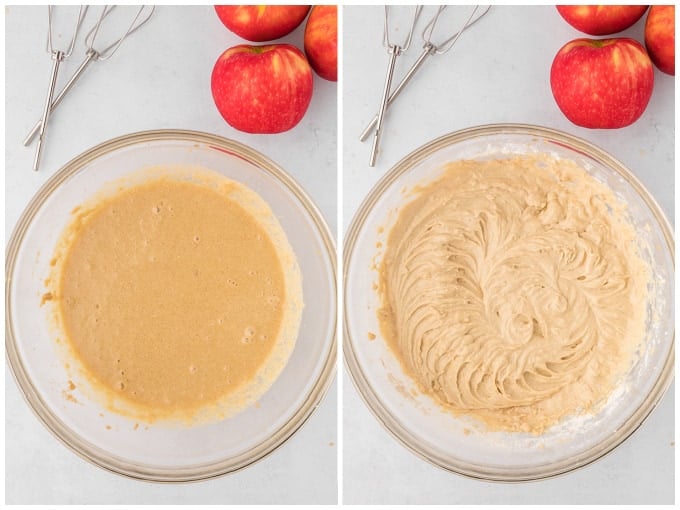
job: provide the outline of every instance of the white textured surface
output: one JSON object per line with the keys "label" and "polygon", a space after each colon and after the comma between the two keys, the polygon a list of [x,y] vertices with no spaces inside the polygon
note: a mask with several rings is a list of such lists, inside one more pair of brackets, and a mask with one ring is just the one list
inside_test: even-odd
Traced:
{"label": "white textured surface", "polygon": [[[276,136],[245,135],[230,128],[216,112],[209,91],[209,75],[219,52],[238,42],[218,21],[210,6],[189,8],[159,7],[149,26],[129,40],[111,61],[92,65],[51,120],[41,172],[30,171],[33,149],[20,146],[25,134],[41,113],[51,60],[43,51],[46,20],[45,8],[5,7],[6,240],[24,207],[41,184],[70,158],[111,137],[145,129],[180,128],[203,130],[247,143],[282,165],[305,187],[336,231],[335,159],[335,84],[315,78],[315,94],[307,116],[295,130]],[[380,44],[381,7],[346,7],[344,13],[344,185],[344,230],[372,185],[405,154],[436,137],[464,127],[497,122],[527,122],[553,127],[590,140],[616,156],[638,175],[672,220],[674,209],[674,79],[656,71],[655,91],[645,115],[631,127],[614,131],[592,131],[573,126],[560,114],[551,97],[548,81],[549,62],[562,44],[581,35],[563,22],[552,7],[517,8],[497,6],[446,55],[430,61],[390,111],[377,167],[368,168],[369,143],[360,144],[356,138],[377,107],[388,57]],[[477,482],[437,469],[407,451],[383,429],[361,401],[348,376],[344,373],[344,503],[672,503],[674,496],[674,392],[672,388],[638,432],[606,458],[572,474],[544,482],[510,485]],[[135,482],[108,473],[81,460],[56,441],[29,411],[7,369],[5,377],[6,503],[158,503],[334,503],[336,487],[336,394],[334,386],[308,422],[280,449],[256,465],[233,475],[195,484],[172,486]],[[62,69],[62,79],[80,63],[81,49]],[[399,68],[411,63],[420,49],[417,38]],[[640,38],[642,31],[640,23],[625,33]],[[301,44],[299,29],[286,40]]]}
{"label": "white textured surface", "polygon": [[[5,7],[5,111],[6,119],[5,187],[5,238],[6,242],[22,210],[39,187],[66,162],[92,146],[116,136],[142,130],[172,128],[206,131],[246,143],[287,169],[315,201],[335,234],[336,224],[336,97],[337,85],[315,77],[313,99],[305,118],[291,131],[277,135],[250,135],[231,129],[217,112],[210,91],[210,76],[214,62],[225,48],[244,42],[225,29],[210,6],[182,7],[159,6],[149,24],[125,42],[117,55],[105,62],[93,63],[54,114],[49,126],[41,171],[31,171],[34,146],[22,147],[23,138],[41,114],[52,61],[44,50],[47,20],[46,7]],[[210,481],[176,486],[143,483],[116,476],[87,463],[60,444],[34,416],[22,398],[6,366],[5,388],[6,503],[78,504],[261,503],[334,503],[337,498],[337,398],[335,382],[320,406],[298,432],[272,455],[238,473]],[[58,90],[84,56],[81,35],[72,58],[62,65]],[[302,48],[303,26],[284,39]],[[89,12],[84,25],[87,31],[99,14],[100,6]],[[62,38],[70,37],[64,28]]]}
{"label": "white textured surface", "polygon": [[[387,66],[387,55],[381,44],[383,7],[377,6],[344,8],[343,157],[344,174],[343,227],[345,231],[363,198],[382,175],[405,155],[434,138],[462,128],[499,122],[532,123],[558,129],[588,140],[614,155],[632,170],[650,190],[672,222],[674,211],[674,78],[655,71],[655,89],[646,112],[633,126],[618,130],[590,130],[573,126],[559,111],[550,93],[549,70],[554,55],[567,41],[582,36],[563,21],[554,7],[493,7],[489,14],[460,38],[455,48],[448,54],[431,58],[388,111],[381,150],[375,169],[368,166],[370,143],[359,143],[358,136],[377,109]],[[553,504],[586,503],[672,503],[674,499],[674,394],[672,387],[646,422],[632,437],[605,458],[571,474],[545,481],[512,485],[479,482],[441,470],[418,458],[394,439],[378,422],[360,398],[345,370],[343,374],[344,503],[420,503]],[[412,47],[397,65],[395,81],[416,58],[422,47],[418,31]],[[623,34],[642,40],[642,21]]]}

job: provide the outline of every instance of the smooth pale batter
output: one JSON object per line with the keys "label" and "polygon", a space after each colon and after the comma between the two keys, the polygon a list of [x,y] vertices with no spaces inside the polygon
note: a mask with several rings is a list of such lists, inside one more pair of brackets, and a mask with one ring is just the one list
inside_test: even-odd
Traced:
{"label": "smooth pale batter", "polygon": [[417,190],[416,198],[404,207],[390,233],[380,271],[379,285],[383,306],[379,313],[383,336],[421,388],[453,411],[482,419],[491,430],[541,432],[567,415],[586,412],[604,401],[630,363],[633,350],[641,343],[644,331],[647,270],[637,251],[634,232],[611,191],[573,163],[541,156],[480,162],[462,161],[450,164],[441,178]]}
{"label": "smooth pale batter", "polygon": [[[250,384],[267,365],[278,343],[294,343],[301,302],[299,283],[286,274],[293,256],[272,237],[260,218],[247,208],[247,201],[234,199],[235,194],[248,196],[244,187],[229,180],[217,187],[175,178],[156,178],[124,189],[78,213],[68,231],[62,253],[55,262],[59,270],[54,297],[63,331],[74,353],[92,377],[118,397],[148,411],[148,416],[159,417],[192,413]],[[259,215],[268,212],[260,206]],[[277,375],[282,366],[272,370]]]}

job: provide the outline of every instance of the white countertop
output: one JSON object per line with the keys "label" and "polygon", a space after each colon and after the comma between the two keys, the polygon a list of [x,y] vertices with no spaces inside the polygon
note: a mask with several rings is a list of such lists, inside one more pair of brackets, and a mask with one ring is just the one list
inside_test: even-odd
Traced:
{"label": "white countertop", "polygon": [[[434,138],[459,129],[490,123],[530,123],[555,128],[591,141],[617,157],[643,181],[672,221],[674,213],[674,78],[655,70],[655,89],[647,110],[635,124],[624,129],[607,131],[579,128],[564,118],[553,100],[549,84],[550,65],[559,48],[571,39],[584,36],[570,27],[552,7],[493,7],[487,16],[463,35],[450,53],[430,59],[388,111],[378,163],[373,169],[368,166],[370,142],[360,143],[357,138],[378,108],[389,57],[381,44],[383,15],[382,6],[344,8],[343,157],[343,230],[347,228],[360,203],[378,179],[405,155]],[[428,464],[403,447],[379,424],[358,395],[345,369],[343,373],[343,424],[344,502],[369,504],[418,503],[514,504],[583,503],[672,503],[674,499],[674,392],[672,387],[642,427],[608,456],[576,472],[546,481],[520,484],[484,483],[452,474]],[[398,61],[395,82],[422,51],[419,30],[409,51]],[[642,41],[643,21],[624,33]]]}
{"label": "white countertop", "polygon": [[[94,64],[51,118],[41,172],[32,172],[33,146],[25,149],[20,143],[42,111],[51,62],[45,51],[46,8],[6,7],[5,162],[5,241],[35,191],[68,160],[94,145],[116,136],[147,129],[178,128],[210,132],[249,144],[287,169],[309,193],[323,212],[332,232],[336,232],[336,84],[315,77],[315,92],[308,114],[294,130],[278,135],[248,135],[229,128],[215,109],[210,93],[210,75],[214,61],[224,49],[241,41],[223,27],[210,6],[193,7],[159,7],[149,25],[132,37],[110,61]],[[377,167],[368,168],[369,143],[358,143],[358,135],[377,108],[388,58],[381,45],[382,7],[345,7],[344,12],[343,175],[342,232],[347,228],[356,209],[376,181],[403,156],[435,137],[469,126],[501,122],[535,123],[559,129],[592,141],[621,160],[643,181],[672,221],[674,210],[674,79],[657,71],[654,95],[643,117],[631,127],[612,131],[595,131],[575,127],[561,115],[551,96],[547,75],[553,56],[564,43],[581,35],[566,24],[552,7],[494,7],[486,18],[462,37],[453,51],[430,61],[390,110]],[[343,367],[343,501],[351,503],[671,503],[674,498],[674,391],[672,387],[646,422],[632,437],[605,458],[576,472],[547,481],[512,485],[477,482],[433,467],[401,446],[376,420],[359,397]],[[34,417],[5,367],[5,497],[7,503],[118,503],[333,503],[337,498],[336,384],[305,425],[276,452],[243,471],[207,482],[172,486],[137,482],[113,475],[87,463],[59,443]],[[83,55],[82,46],[62,68],[62,80],[75,69]],[[414,60],[420,49],[418,35],[397,71]],[[300,28],[285,40],[301,45]],[[641,23],[625,33],[641,39]]]}
{"label": "white countertop", "polygon": [[[5,239],[6,243],[19,216],[37,189],[66,162],[94,145],[117,136],[143,130],[170,128],[204,131],[240,141],[255,148],[285,168],[301,184],[322,211],[334,236],[336,231],[337,133],[337,85],[314,76],[314,95],[306,116],[292,131],[276,135],[251,135],[236,131],[223,120],[214,106],[209,85],[213,64],[225,48],[244,42],[224,27],[211,6],[181,7],[159,6],[149,24],[124,43],[119,52],[108,61],[93,63],[50,119],[40,172],[31,171],[34,146],[22,147],[22,139],[42,114],[52,62],[45,50],[48,10],[44,7],[5,7]],[[268,457],[241,472],[206,482],[178,485],[162,485],[133,481],[107,472],[84,461],[61,444],[40,424],[21,396],[7,366],[5,370],[5,502],[10,503],[75,504],[264,503],[335,503],[337,498],[337,395],[335,381],[317,410],[293,437]],[[99,14],[101,6],[90,10],[73,56],[61,66],[58,90],[84,57],[83,38]],[[302,47],[304,24],[283,40]],[[56,31],[59,42],[70,37],[65,16]],[[102,32],[103,39],[114,32]]]}

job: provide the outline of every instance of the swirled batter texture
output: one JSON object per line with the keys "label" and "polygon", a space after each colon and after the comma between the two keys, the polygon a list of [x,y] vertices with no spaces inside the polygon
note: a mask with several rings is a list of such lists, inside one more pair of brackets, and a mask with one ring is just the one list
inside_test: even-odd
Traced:
{"label": "swirled batter texture", "polygon": [[588,411],[606,399],[627,367],[633,351],[644,335],[646,268],[637,251],[634,232],[611,191],[573,163],[543,156],[491,161],[462,161],[450,164],[442,178],[417,190],[417,197],[404,208],[391,231],[380,270],[380,288],[384,305],[380,313],[383,335],[420,386],[452,410],[478,417],[493,430],[541,432],[565,416]]}

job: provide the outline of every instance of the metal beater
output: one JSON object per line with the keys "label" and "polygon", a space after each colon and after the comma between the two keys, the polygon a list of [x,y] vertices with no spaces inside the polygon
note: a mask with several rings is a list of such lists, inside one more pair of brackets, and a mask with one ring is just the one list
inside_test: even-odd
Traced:
{"label": "metal beater", "polygon": [[55,50],[52,41],[52,5],[48,6],[48,26],[47,51],[51,56],[53,63],[46,101],[44,106],[38,133],[38,139],[33,166],[34,171],[38,170],[40,163],[47,121],[51,110],[51,106],[60,64],[72,54],[77,36],[84,17],[87,10],[87,6],[80,6],[78,15],[70,42],[65,51],[59,50]]}
{"label": "metal beater", "polygon": [[[141,6],[124,34],[119,38],[114,41],[108,46],[100,50],[94,48],[95,41],[105,18],[113,11],[116,6],[104,6],[96,24],[87,34],[85,38],[86,54],[85,58],[61,91],[51,103],[50,108],[50,114],[58,106],[69,91],[91,62],[96,61],[103,61],[112,57],[117,51],[125,39],[144,25],[149,20],[155,9],[155,6]],[[43,121],[39,120],[23,141],[24,146],[28,146],[41,128]],[[148,12],[143,16],[141,15],[146,11]]]}
{"label": "metal beater", "polygon": [[390,57],[388,67],[383,93],[376,121],[376,128],[369,162],[369,166],[374,167],[379,146],[385,111],[386,111],[388,98],[397,57],[399,56],[409,48],[415,27],[423,6],[416,6],[414,12],[410,28],[403,43],[399,45],[391,42],[389,35],[389,8],[386,4],[384,18],[383,44],[386,48]]}
{"label": "metal beater", "polygon": [[[431,42],[433,32],[441,14],[448,6],[442,5],[437,10],[434,16],[427,24],[423,30],[422,35],[423,43],[423,50],[420,56],[408,71],[387,100],[385,108],[389,108],[392,103],[399,95],[429,56],[443,54],[449,51],[456,43],[459,38],[465,30],[473,25],[489,11],[490,6],[480,10],[480,6],[476,6],[466,20],[462,28],[447,39],[437,45]],[[369,136],[378,123],[379,117],[379,113],[372,120],[365,129],[360,136],[360,141],[365,141]]]}

